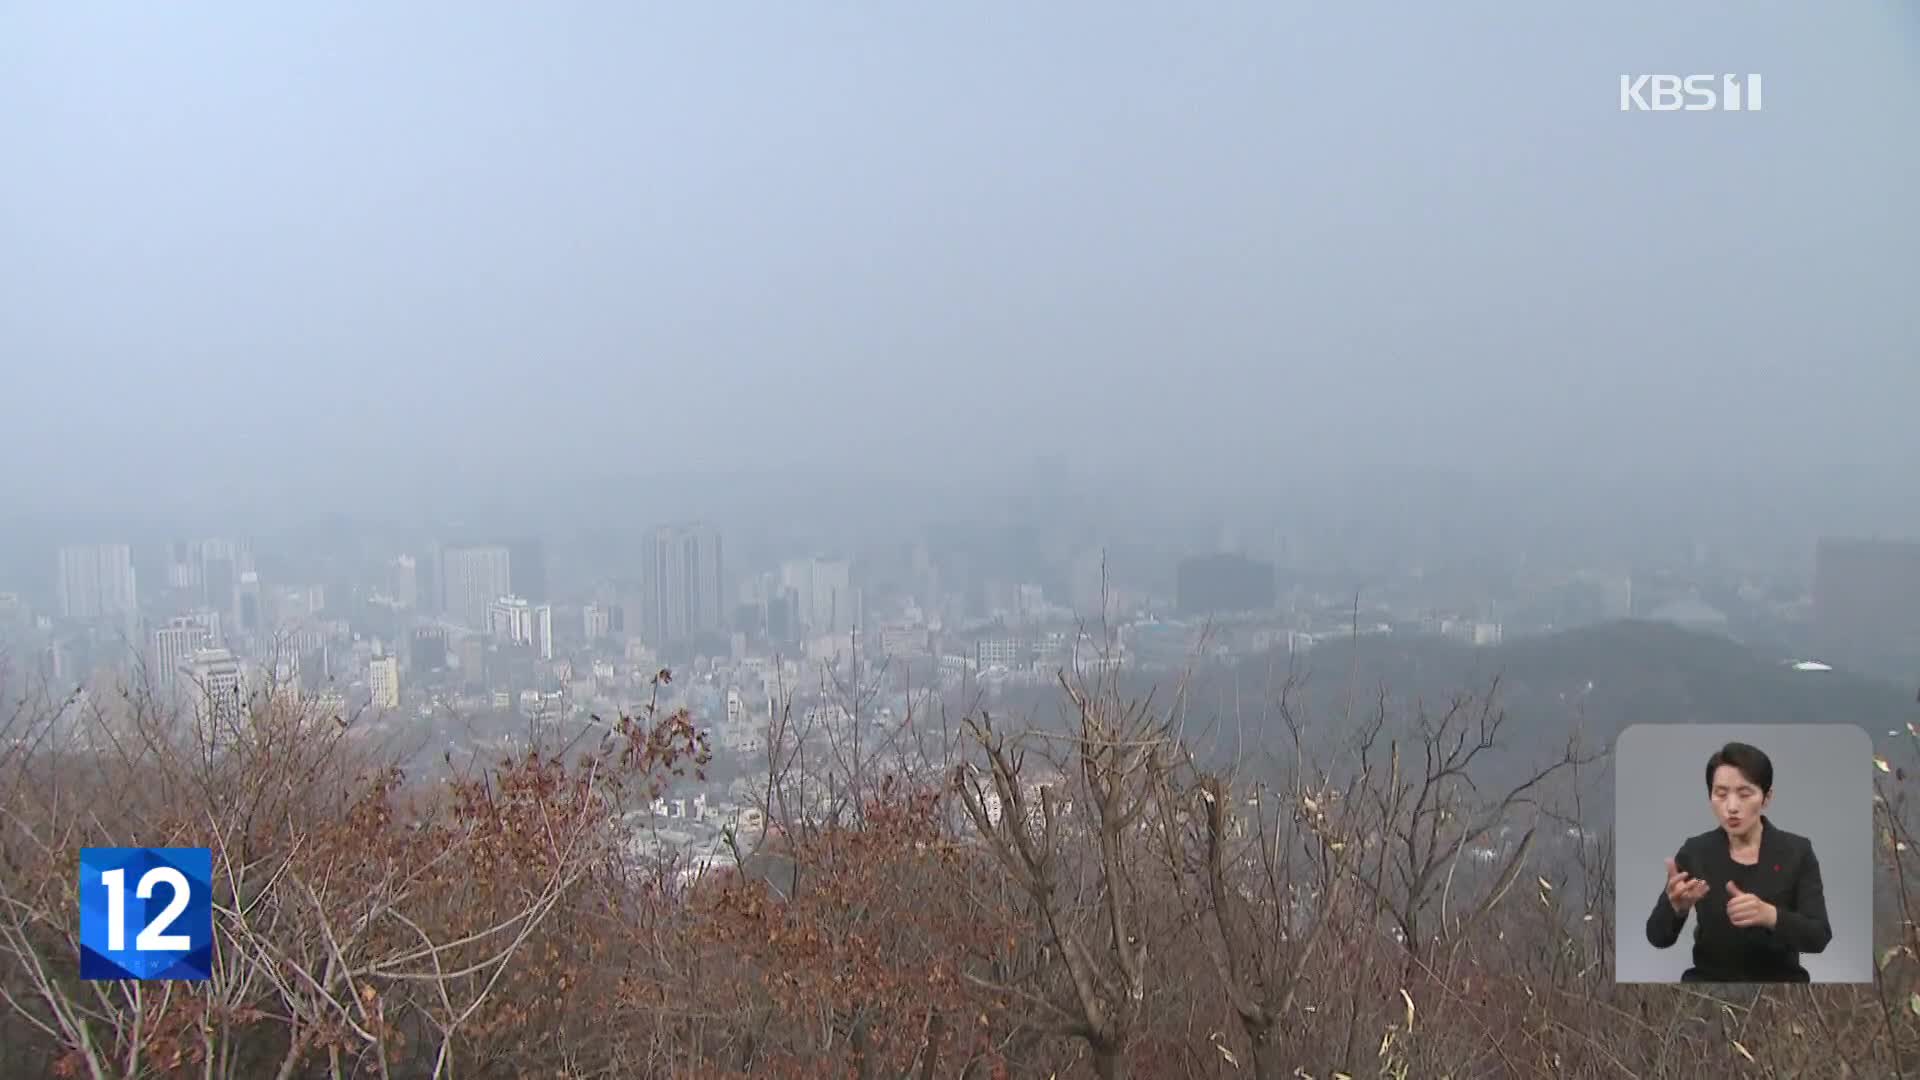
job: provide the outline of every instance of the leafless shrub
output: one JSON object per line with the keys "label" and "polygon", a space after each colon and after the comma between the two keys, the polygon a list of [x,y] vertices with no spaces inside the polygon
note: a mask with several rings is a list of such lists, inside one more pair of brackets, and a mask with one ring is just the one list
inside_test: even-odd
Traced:
{"label": "leafless shrub", "polygon": [[[11,686],[0,722],[0,1051],[9,1075],[275,1077],[511,1075],[884,1077],[1115,1076],[1906,1076],[1920,1055],[1920,928],[1915,921],[1912,781],[1889,761],[1875,799],[1883,919],[1872,987],[1625,987],[1611,983],[1611,840],[1603,833],[1560,839],[1582,820],[1581,779],[1594,758],[1575,742],[1514,774],[1486,768],[1505,726],[1494,694],[1467,695],[1432,713],[1379,694],[1364,717],[1320,741],[1292,682],[1279,686],[1270,711],[1282,748],[1227,763],[1202,760],[1183,728],[1185,704],[1127,698],[1111,680],[1061,678],[1064,725],[1018,721],[974,710],[813,737],[789,714],[769,742],[762,832],[736,838],[737,870],[688,879],[673,862],[635,858],[618,824],[622,811],[701,768],[705,744],[691,717],[647,711],[425,784],[401,774],[343,718],[280,702],[259,703],[240,732],[211,741],[143,695],[77,697]],[[216,968],[206,984],[87,983],[76,978],[75,862],[81,846],[208,845],[216,860]]]}

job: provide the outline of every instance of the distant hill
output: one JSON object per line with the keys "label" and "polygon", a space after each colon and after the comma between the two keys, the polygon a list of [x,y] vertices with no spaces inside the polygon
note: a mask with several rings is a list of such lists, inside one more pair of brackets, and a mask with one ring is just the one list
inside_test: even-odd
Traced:
{"label": "distant hill", "polygon": [[[1609,739],[1633,723],[1855,723],[1880,736],[1920,716],[1910,688],[1838,670],[1817,672],[1795,670],[1787,658],[1761,655],[1730,639],[1646,621],[1619,621],[1515,641],[1492,648],[1474,648],[1440,638],[1383,636],[1325,643],[1299,661],[1318,704],[1342,699],[1350,677],[1367,694],[1384,683],[1397,701],[1443,702],[1462,689],[1482,691],[1498,676],[1502,699],[1515,721],[1542,732],[1563,732],[1578,719],[1592,735]],[[1248,663],[1239,672],[1242,680],[1256,671],[1265,676],[1265,663]]]}
{"label": "distant hill", "polygon": [[[1908,721],[1920,722],[1913,689],[1841,671],[1799,671],[1788,658],[1760,654],[1732,640],[1645,621],[1619,621],[1479,649],[1434,636],[1379,635],[1326,643],[1291,661],[1284,653],[1247,659],[1230,668],[1196,668],[1188,687],[1187,731],[1201,754],[1220,762],[1286,746],[1274,704],[1291,665],[1296,678],[1295,713],[1309,726],[1309,749],[1329,760],[1346,756],[1345,728],[1351,687],[1355,723],[1371,715],[1383,687],[1392,713],[1403,717],[1421,705],[1436,718],[1459,693],[1484,695],[1498,677],[1498,705],[1507,714],[1497,749],[1484,756],[1482,778],[1494,783],[1531,773],[1561,750],[1577,725],[1589,750],[1610,749],[1621,730],[1635,723],[1852,723],[1867,729],[1879,749],[1900,765],[1920,762],[1905,732]],[[1590,793],[1610,804],[1612,771],[1604,765],[1589,772]],[[1169,701],[1177,675],[1162,672],[1153,678],[1159,701]],[[1127,689],[1136,694],[1147,688],[1144,678]]]}
{"label": "distant hill", "polygon": [[[1730,639],[1648,621],[1616,621],[1479,649],[1436,636],[1376,635],[1324,643],[1291,661],[1284,653],[1246,659],[1229,668],[1196,667],[1187,686],[1187,730],[1203,754],[1223,760],[1284,742],[1274,704],[1291,667],[1301,684],[1295,694],[1296,711],[1325,747],[1338,744],[1351,686],[1355,719],[1369,715],[1383,687],[1393,712],[1404,713],[1421,704],[1437,716],[1458,693],[1484,694],[1498,677],[1498,703],[1506,711],[1497,771],[1532,766],[1559,749],[1577,724],[1590,748],[1611,747],[1621,729],[1636,723],[1851,723],[1866,728],[1880,750],[1901,763],[1920,761],[1904,732],[1909,721],[1920,723],[1914,689],[1844,671],[1799,671],[1788,658],[1759,653]],[[1008,695],[999,705],[1002,712],[1045,720],[1058,713],[1058,690],[1042,687]],[[1152,688],[1163,705],[1171,699],[1180,676],[1172,672],[1129,675],[1125,690],[1133,696]]]}
{"label": "distant hill", "polygon": [[[1294,662],[1297,714],[1309,728],[1309,750],[1329,762],[1349,757],[1344,732],[1350,686],[1356,724],[1371,715],[1383,687],[1393,714],[1404,716],[1420,706],[1437,718],[1460,693],[1483,695],[1498,677],[1498,705],[1507,714],[1497,746],[1479,761],[1475,777],[1489,788],[1519,780],[1559,755],[1576,724],[1589,751],[1611,748],[1620,730],[1635,723],[1852,723],[1867,729],[1882,754],[1910,768],[1919,760],[1905,725],[1920,718],[1912,689],[1841,671],[1799,671],[1786,659],[1760,654],[1734,641],[1652,622],[1621,621],[1479,649],[1441,638],[1383,635],[1323,644]],[[1273,705],[1290,661],[1282,654],[1245,660],[1231,669],[1197,670],[1189,687],[1188,729],[1203,756],[1222,761],[1286,746]],[[1614,781],[1608,761],[1583,772],[1587,813],[1602,821],[1611,814]],[[1161,701],[1171,693],[1172,676],[1157,679]]]}

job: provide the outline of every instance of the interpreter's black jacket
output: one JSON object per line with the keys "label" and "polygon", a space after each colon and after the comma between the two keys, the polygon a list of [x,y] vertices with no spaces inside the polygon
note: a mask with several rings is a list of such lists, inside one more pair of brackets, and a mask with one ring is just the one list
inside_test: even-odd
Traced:
{"label": "interpreter's black jacket", "polygon": [[[1675,856],[1676,865],[1684,872],[1710,883],[1710,892],[1691,909],[1697,916],[1692,968],[1682,977],[1686,981],[1717,982],[1808,982],[1809,976],[1800,963],[1800,954],[1823,952],[1831,938],[1819,864],[1808,838],[1779,829],[1763,816],[1759,861],[1753,865],[1735,863],[1725,831],[1717,829],[1688,838]],[[1777,924],[1772,928],[1732,926],[1727,914],[1729,880],[1778,908]],[[1688,917],[1673,910],[1663,888],[1647,923],[1647,938],[1654,947],[1667,948],[1675,944]]]}

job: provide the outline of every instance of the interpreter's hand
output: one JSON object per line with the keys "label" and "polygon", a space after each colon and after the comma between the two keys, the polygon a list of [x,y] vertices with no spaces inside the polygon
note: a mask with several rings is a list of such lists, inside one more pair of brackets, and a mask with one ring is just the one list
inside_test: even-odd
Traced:
{"label": "interpreter's hand", "polygon": [[1736,882],[1729,882],[1727,888],[1729,896],[1727,911],[1730,922],[1736,927],[1752,927],[1773,928],[1777,920],[1777,908],[1753,894],[1745,892]]}
{"label": "interpreter's hand", "polygon": [[1684,915],[1700,900],[1708,894],[1710,886],[1707,881],[1693,877],[1680,869],[1673,858],[1668,858],[1665,863],[1667,874],[1666,897],[1675,912]]}

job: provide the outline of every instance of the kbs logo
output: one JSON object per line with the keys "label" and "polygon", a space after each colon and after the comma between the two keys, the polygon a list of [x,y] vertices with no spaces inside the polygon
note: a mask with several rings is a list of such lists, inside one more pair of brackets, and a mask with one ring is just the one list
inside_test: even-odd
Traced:
{"label": "kbs logo", "polygon": [[1762,75],[1756,74],[1636,75],[1623,74],[1619,78],[1619,111],[1708,111],[1757,112],[1762,110]]}

